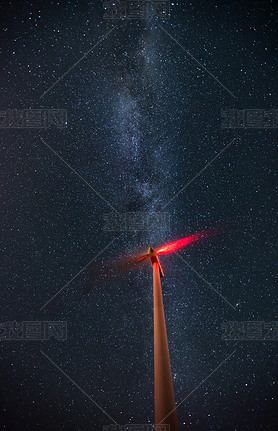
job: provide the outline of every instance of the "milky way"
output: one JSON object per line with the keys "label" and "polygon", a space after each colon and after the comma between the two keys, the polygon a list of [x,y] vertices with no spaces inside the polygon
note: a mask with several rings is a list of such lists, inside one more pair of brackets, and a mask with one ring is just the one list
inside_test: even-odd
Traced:
{"label": "milky way", "polygon": [[[165,274],[162,285],[170,354],[180,430],[277,430],[277,339],[223,340],[223,326],[229,322],[277,322],[277,279],[274,238],[276,233],[275,186],[277,128],[224,128],[221,111],[229,109],[277,110],[277,25],[272,1],[172,2],[170,20],[106,20],[101,2],[26,2],[21,6],[12,1],[1,7],[1,111],[12,109],[63,109],[67,111],[67,128],[1,128],[1,179],[2,225],[1,321],[67,321],[67,340],[21,341],[1,340],[1,376],[3,399],[1,406],[1,430],[98,430],[114,421],[119,424],[150,424],[154,422],[152,280],[152,270],[148,259],[134,265],[135,258],[152,246],[156,248],[188,236],[216,229],[216,233],[160,259]],[[131,214],[140,216],[137,226],[129,226]],[[169,223],[152,222],[162,212]],[[105,227],[113,217],[117,222],[113,229]]]}

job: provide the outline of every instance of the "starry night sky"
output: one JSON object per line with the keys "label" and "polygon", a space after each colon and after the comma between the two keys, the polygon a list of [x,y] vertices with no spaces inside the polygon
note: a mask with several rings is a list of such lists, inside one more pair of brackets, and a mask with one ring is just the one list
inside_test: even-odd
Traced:
{"label": "starry night sky", "polygon": [[[0,297],[2,321],[68,321],[68,336],[66,341],[1,341],[1,390],[0,431],[37,430],[98,431],[113,421],[43,355],[41,350],[56,364],[118,424],[154,423],[152,279],[152,269],[148,261],[135,265],[126,257],[203,230],[219,228],[221,232],[175,254],[160,256],[165,275],[162,283],[165,313],[175,393],[177,403],[188,397],[177,409],[180,430],[274,430],[278,428],[277,407],[277,341],[221,341],[221,324],[230,321],[278,321],[277,272],[275,254],[277,171],[277,129],[222,129],[221,109],[277,109],[277,14],[274,1],[223,1],[172,2],[170,20],[105,20],[102,2],[46,1],[6,2],[0,6],[1,26],[1,109],[67,109],[68,123],[66,129],[0,129],[1,153],[1,250],[2,263]],[[153,213],[161,211],[170,213],[171,229],[157,227],[150,231],[107,232],[104,228],[104,216],[112,211]],[[176,197],[171,199],[232,141],[231,145]],[[233,355],[209,378],[189,396],[192,391],[234,351]],[[75,277],[46,307],[40,308]],[[217,80],[203,69],[194,58],[209,70]],[[161,27],[171,34],[177,44]],[[92,260],[85,270],[75,276]]]}

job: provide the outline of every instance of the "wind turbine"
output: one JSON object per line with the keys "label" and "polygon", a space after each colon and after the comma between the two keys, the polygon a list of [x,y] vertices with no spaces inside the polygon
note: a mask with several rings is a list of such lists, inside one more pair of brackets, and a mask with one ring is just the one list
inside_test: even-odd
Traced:
{"label": "wind turbine", "polygon": [[202,232],[165,245],[156,250],[150,246],[146,255],[141,256],[137,261],[141,261],[147,258],[150,259],[153,269],[153,302],[154,324],[154,397],[155,419],[155,424],[168,424],[170,427],[170,431],[178,431],[178,425],[173,384],[168,343],[161,285],[161,279],[164,275],[158,256],[160,254],[166,254],[171,253],[200,239],[208,236],[208,232]]}

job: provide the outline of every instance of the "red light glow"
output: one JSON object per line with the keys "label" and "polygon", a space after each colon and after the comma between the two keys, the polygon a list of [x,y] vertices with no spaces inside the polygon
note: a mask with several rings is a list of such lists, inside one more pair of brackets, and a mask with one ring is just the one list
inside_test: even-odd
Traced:
{"label": "red light glow", "polygon": [[210,234],[207,232],[203,232],[193,235],[187,237],[176,241],[165,245],[156,250],[158,255],[159,254],[167,254],[172,253],[180,249],[181,248],[186,246],[192,243],[204,238],[208,236]]}
{"label": "red light glow", "polygon": [[[201,232],[170,243],[164,245],[156,250],[156,254],[167,254],[172,253],[178,250],[183,247],[184,247],[201,239],[203,239],[216,233],[216,232],[215,228],[214,230],[210,230]],[[137,261],[140,261],[146,259],[150,255],[146,254],[137,259]]]}

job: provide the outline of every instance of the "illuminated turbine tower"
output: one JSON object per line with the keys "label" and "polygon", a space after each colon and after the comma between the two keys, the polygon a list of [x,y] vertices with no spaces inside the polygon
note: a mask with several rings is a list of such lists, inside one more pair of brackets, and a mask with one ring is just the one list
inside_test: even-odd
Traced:
{"label": "illuminated turbine tower", "polygon": [[148,253],[137,259],[140,261],[149,257],[153,267],[153,295],[154,317],[154,396],[155,418],[155,424],[170,424],[170,431],[178,431],[178,425],[172,377],[168,344],[164,312],[161,284],[161,279],[164,275],[158,258],[158,254],[166,254],[171,253],[179,249],[208,235],[209,234],[205,232],[190,236],[166,245],[156,250],[150,246]]}
{"label": "illuminated turbine tower", "polygon": [[155,416],[155,424],[170,424],[170,431],[178,431],[178,425],[171,369],[165,320],[161,284],[161,279],[164,275],[158,258],[155,250],[150,247],[148,251],[153,268],[153,289],[154,321],[154,382]]}

